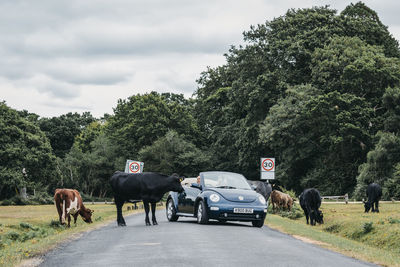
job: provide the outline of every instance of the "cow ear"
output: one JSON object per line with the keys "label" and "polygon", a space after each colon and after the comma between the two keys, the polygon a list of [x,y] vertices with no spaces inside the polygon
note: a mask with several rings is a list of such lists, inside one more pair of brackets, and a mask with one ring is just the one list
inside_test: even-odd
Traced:
{"label": "cow ear", "polygon": [[181,177],[179,177],[179,181],[181,182],[186,178],[183,176]]}

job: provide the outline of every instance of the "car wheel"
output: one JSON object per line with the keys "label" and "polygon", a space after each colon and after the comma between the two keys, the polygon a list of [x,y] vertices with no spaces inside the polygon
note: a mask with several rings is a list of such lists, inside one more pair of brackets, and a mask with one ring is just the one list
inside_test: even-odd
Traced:
{"label": "car wheel", "polygon": [[166,214],[168,221],[177,221],[179,217],[180,216],[176,215],[176,211],[173,200],[170,198],[167,203],[166,208]]}
{"label": "car wheel", "polygon": [[208,220],[208,215],[206,210],[205,205],[203,201],[200,201],[198,205],[197,212],[197,222],[200,224],[207,224],[209,219]]}
{"label": "car wheel", "polygon": [[252,225],[255,227],[259,227],[259,228],[263,226],[264,224],[264,220],[254,220],[256,221],[252,221]]}

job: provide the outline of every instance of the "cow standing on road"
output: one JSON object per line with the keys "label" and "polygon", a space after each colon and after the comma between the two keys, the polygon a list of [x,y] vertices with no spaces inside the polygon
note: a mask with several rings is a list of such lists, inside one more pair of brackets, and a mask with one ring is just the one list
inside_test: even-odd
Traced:
{"label": "cow standing on road", "polygon": [[367,214],[372,207],[372,212],[378,212],[379,214],[379,201],[382,195],[382,191],[381,186],[375,183],[372,183],[368,185],[366,192],[367,198],[368,196],[368,200],[367,202],[363,201],[364,203],[365,211]]}
{"label": "cow standing on road", "polygon": [[322,211],[319,210],[321,203],[321,198],[318,190],[313,188],[308,188],[310,189],[305,189],[299,197],[300,204],[305,214],[307,222],[308,225],[309,223],[309,217],[311,225],[315,225],[316,223],[317,222],[321,224],[323,223],[323,216]]}
{"label": "cow standing on road", "polygon": [[179,192],[183,192],[184,190],[181,184],[183,178],[179,178],[175,173],[171,176],[167,176],[162,174],[147,172],[135,174],[116,171],[110,179],[110,183],[114,193],[114,197],[117,210],[117,220],[118,226],[127,226],[122,215],[122,207],[125,202],[131,202],[137,200],[142,200],[144,205],[146,215],[145,222],[147,226],[151,225],[149,218],[149,203],[151,203],[152,217],[152,221],[153,225],[157,225],[155,214],[156,206],[156,202],[159,202],[166,192],[172,191]]}
{"label": "cow standing on road", "polygon": [[59,216],[60,224],[64,225],[67,218],[68,222],[68,227],[70,227],[70,219],[71,221],[70,215],[74,216],[74,224],[76,224],[78,213],[86,223],[92,223],[91,217],[93,212],[92,210],[86,208],[83,203],[82,199],[78,191],[73,189],[56,189],[54,197],[56,206]]}

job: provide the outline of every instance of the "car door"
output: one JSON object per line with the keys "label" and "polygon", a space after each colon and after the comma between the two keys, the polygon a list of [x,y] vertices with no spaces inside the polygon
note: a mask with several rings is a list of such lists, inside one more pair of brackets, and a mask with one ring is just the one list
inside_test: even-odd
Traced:
{"label": "car door", "polygon": [[178,194],[178,212],[182,213],[186,213],[193,214],[194,212],[194,203],[199,193],[200,195],[201,190],[197,188],[192,187],[188,187],[184,186],[184,192]]}

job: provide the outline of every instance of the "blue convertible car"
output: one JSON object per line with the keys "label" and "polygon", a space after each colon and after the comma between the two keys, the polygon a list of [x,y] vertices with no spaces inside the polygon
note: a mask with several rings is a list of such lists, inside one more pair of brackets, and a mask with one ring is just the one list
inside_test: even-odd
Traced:
{"label": "blue convertible car", "polygon": [[[243,175],[237,173],[217,171],[200,172],[200,183],[197,183],[195,177],[193,182],[183,186],[184,192],[180,193],[174,192],[170,192],[167,199],[166,212],[168,221],[174,221],[178,220],[179,216],[193,217],[197,218],[197,222],[201,224],[206,224],[210,218],[221,222],[232,221],[251,221],[254,227],[262,227],[263,225],[267,210],[267,203],[264,197],[251,189],[246,179]],[[186,180],[192,179],[188,177]]]}

